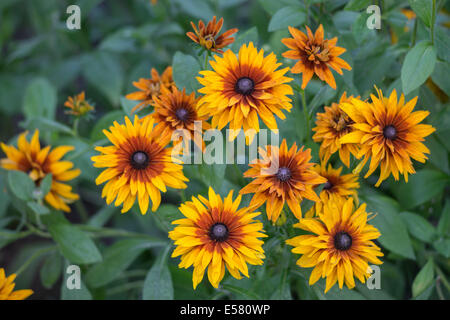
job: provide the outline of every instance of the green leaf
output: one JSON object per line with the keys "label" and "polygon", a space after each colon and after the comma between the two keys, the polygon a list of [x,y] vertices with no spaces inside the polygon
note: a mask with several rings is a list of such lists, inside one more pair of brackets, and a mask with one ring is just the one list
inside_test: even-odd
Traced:
{"label": "green leaf", "polygon": [[157,210],[155,214],[155,218],[156,222],[162,230],[166,232],[172,230],[175,226],[171,223],[176,220],[183,218],[183,216],[179,210],[175,205],[169,204],[161,204]]}
{"label": "green leaf", "polygon": [[409,231],[411,235],[418,239],[428,243],[431,243],[436,234],[435,228],[424,218],[417,214],[409,212],[401,212],[400,215],[407,226]]}
{"label": "green leaf", "polygon": [[[92,296],[89,290],[83,281],[84,280],[80,280],[80,289],[69,289],[67,285],[67,281],[70,275],[72,274],[69,274],[65,271],[64,271],[64,277],[62,282],[61,285],[61,299],[64,300],[92,300]],[[66,260],[64,270],[68,270],[67,269],[67,267],[71,264],[67,261]]]}
{"label": "green leaf", "polygon": [[52,176],[54,176],[50,173],[48,174],[47,174],[41,182],[39,188],[40,189],[42,198],[44,198],[50,191],[52,184]]}
{"label": "green leaf", "polygon": [[123,111],[115,110],[117,111],[112,111],[106,114],[97,121],[94,127],[91,132],[91,140],[96,141],[101,140],[106,138],[102,131],[105,129],[109,129],[109,127],[113,125],[113,121],[118,121],[119,123],[123,123],[124,121],[124,117],[125,115]]}
{"label": "green leaf", "polygon": [[121,98],[120,96],[120,101],[122,109],[127,116],[130,117],[131,117],[131,111],[137,104],[137,102],[132,100],[130,100],[122,96]]}
{"label": "green leaf", "polygon": [[167,249],[162,252],[149,271],[145,279],[143,289],[143,300],[173,300],[174,294],[172,279],[170,271],[167,264],[167,257],[169,250],[172,246],[168,246]]}
{"label": "green leaf", "polygon": [[[428,137],[426,142],[427,146],[430,150],[430,152],[429,161],[432,163],[439,169],[446,173],[450,173],[449,169],[448,154],[447,150],[445,148],[435,137],[435,135],[432,135]],[[436,70],[438,69],[437,67]]]}
{"label": "green leaf", "polygon": [[410,5],[413,10],[417,15],[424,23],[427,27],[430,27],[432,23],[432,0],[408,0],[408,1]]}
{"label": "green leaf", "polygon": [[450,258],[450,239],[446,239],[440,238],[442,239],[439,239],[433,243],[434,248],[447,259]]}
{"label": "green leaf", "polygon": [[42,216],[43,223],[47,226],[49,232],[54,240],[57,244],[62,255],[71,262],[77,264],[88,264],[98,262],[102,260],[102,256],[94,243],[89,236],[78,228],[69,223],[61,212],[53,212],[50,214]]}
{"label": "green leaf", "polygon": [[157,246],[165,245],[167,243],[157,240],[153,241],[146,239],[126,239],[117,242],[105,250],[104,254],[104,258],[102,262],[92,267],[86,275],[86,280],[89,285],[90,286],[95,288],[103,286],[114,280],[133,263],[134,260],[146,249]]}
{"label": "green leaf", "polygon": [[430,200],[441,193],[444,189],[449,179],[444,173],[434,170],[424,169],[410,176],[408,184],[404,182],[396,183],[392,190],[396,197],[404,208],[409,209],[413,208]]}
{"label": "green leaf", "polygon": [[427,263],[425,265],[419,272],[415,278],[412,285],[412,290],[413,298],[417,297],[422,293],[431,285],[432,285],[434,277],[434,267],[433,260],[429,259]]}
{"label": "green leaf", "polygon": [[214,11],[211,8],[208,2],[209,1],[199,0],[175,0],[178,6],[183,12],[188,14],[194,17],[208,21],[209,20],[211,20],[214,15]]}
{"label": "green leaf", "polygon": [[363,9],[365,9],[370,5],[372,1],[370,0],[350,0],[345,7],[344,10],[355,11],[359,11]]}
{"label": "green leaf", "polygon": [[56,90],[53,86],[47,79],[43,78],[36,78],[26,87],[25,93],[23,109],[26,120],[35,117],[44,117],[51,120],[55,118],[55,112],[56,108],[57,98]]}
{"label": "green leaf", "polygon": [[258,42],[258,32],[256,27],[252,27],[244,32],[239,32],[238,35],[235,40],[231,45],[231,50],[236,53],[237,53],[242,45],[251,42],[256,46]]}
{"label": "green leaf", "polygon": [[62,259],[59,253],[55,252],[46,258],[42,267],[40,270],[40,278],[42,283],[45,288],[50,289],[55,283],[61,275],[62,267]]}
{"label": "green leaf", "polygon": [[407,94],[422,85],[433,72],[436,62],[436,51],[433,45],[427,41],[423,41],[416,44],[408,53],[405,58],[401,71],[401,76],[404,94]]}
{"label": "green leaf", "polygon": [[123,86],[124,74],[120,62],[116,56],[111,53],[100,51],[97,52],[84,57],[82,69],[83,75],[92,86],[96,88],[114,105],[119,105],[121,93]]}
{"label": "green leaf", "polygon": [[306,15],[301,8],[297,7],[284,7],[276,12],[271,19],[268,26],[268,31],[271,32],[282,29],[288,28],[288,26],[296,27],[304,23],[306,18]]}
{"label": "green leaf", "polygon": [[358,44],[360,44],[365,40],[372,34],[374,33],[374,31],[368,28],[367,25],[367,21],[370,15],[366,12],[362,12],[352,25],[352,32],[355,39]]}
{"label": "green leaf", "polygon": [[33,199],[33,192],[35,188],[35,183],[25,172],[12,170],[8,172],[8,184],[13,194],[18,198],[22,200],[29,200]]}
{"label": "green leaf", "polygon": [[26,206],[36,214],[41,215],[49,214],[50,212],[50,210],[45,206],[33,201],[28,201]]}
{"label": "green leaf", "polygon": [[435,33],[435,44],[437,52],[437,56],[441,59],[447,61],[445,62],[450,62],[450,35],[448,34],[446,29],[436,26]]}
{"label": "green leaf", "polygon": [[36,117],[32,117],[21,123],[21,127],[25,128],[28,130],[34,129],[38,129],[42,132],[59,132],[67,134],[72,136],[72,129],[69,127],[59,122],[40,116]]}
{"label": "green leaf", "polygon": [[437,227],[437,231],[442,235],[450,234],[450,199],[447,198],[445,205],[442,211],[440,219]]}
{"label": "green leaf", "polygon": [[414,260],[415,256],[407,230],[405,225],[398,213],[399,207],[395,201],[389,197],[377,195],[360,196],[368,205],[368,212],[376,213],[377,215],[371,220],[373,225],[380,231],[381,235],[378,239],[382,246],[401,256]]}
{"label": "green leaf", "polygon": [[88,224],[89,225],[95,227],[101,227],[105,225],[113,215],[115,213],[119,212],[119,208],[115,207],[112,203],[111,205],[107,205],[105,206],[89,219]]}
{"label": "green leaf", "polygon": [[238,295],[246,300],[261,300],[261,298],[259,295],[244,288],[243,288],[228,284],[223,284],[222,287],[223,289],[235,294]]}
{"label": "green leaf", "polygon": [[199,72],[201,68],[197,60],[193,57],[189,55],[184,54],[180,52],[176,52],[173,58],[173,64],[172,62],[173,70],[173,77],[177,87],[181,90],[185,87],[187,93],[195,92],[201,86],[196,79],[197,76],[200,76]]}
{"label": "green leaf", "polygon": [[450,81],[448,81],[448,76],[450,73],[450,63],[446,62],[442,62],[438,61],[434,70],[433,74],[431,75],[433,82],[435,82],[438,87],[448,95],[446,96],[450,96]]}

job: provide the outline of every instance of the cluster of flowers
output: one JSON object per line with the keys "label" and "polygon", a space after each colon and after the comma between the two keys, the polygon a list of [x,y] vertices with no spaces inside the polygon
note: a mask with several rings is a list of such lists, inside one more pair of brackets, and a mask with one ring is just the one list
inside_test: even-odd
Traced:
{"label": "cluster of flowers", "polygon": [[[274,223],[278,220],[286,204],[299,222],[293,226],[309,232],[285,241],[294,247],[291,252],[303,255],[297,262],[300,267],[313,268],[310,278],[310,286],[321,278],[326,278],[325,293],[337,282],[350,288],[355,286],[354,276],[363,283],[370,275],[369,263],[380,264],[381,250],[373,241],[381,235],[370,223],[365,204],[358,204],[358,175],[367,161],[372,159],[365,179],[380,167],[380,176],[376,186],[392,174],[397,181],[401,173],[407,182],[408,174],[414,173],[411,158],[424,163],[429,151],[421,141],[435,130],[429,125],[419,123],[428,115],[427,111],[413,111],[417,98],[406,103],[403,95],[398,99],[395,91],[387,98],[377,89],[378,97],[371,95],[371,102],[344,93],[339,101],[318,114],[313,139],[320,144],[320,164],[311,163],[311,150],[297,147],[295,142],[289,149],[285,140],[278,146],[271,145],[259,149],[260,158],[252,161],[244,176],[252,180],[233,201],[233,190],[223,199],[209,187],[208,199],[200,195],[182,204],[179,209],[185,218],[173,221],[176,226],[168,235],[177,246],[171,257],[181,256],[180,268],[193,267],[193,288],[201,282],[206,271],[211,284],[217,288],[227,269],[234,278],[249,277],[247,264],[261,265],[265,257],[261,239],[267,236],[255,210],[265,204],[268,219]],[[340,56],[346,49],[336,46],[337,38],[325,39],[322,24],[313,35],[308,26],[306,34],[296,28],[288,27],[292,37],[281,40],[290,49],[282,55],[297,62],[294,66],[281,69],[275,53],[265,54],[251,43],[242,45],[237,55],[230,50],[223,52],[222,48],[235,40],[231,37],[238,29],[230,30],[219,36],[224,20],[215,18],[206,25],[202,22],[186,35],[206,50],[217,53],[209,63],[213,69],[200,71],[200,98],[177,88],[172,77],[172,68],[168,67],[161,76],[152,68],[150,78],[133,82],[139,91],[127,95],[128,99],[140,101],[133,113],[153,105],[153,112],[141,118],[135,116],[133,122],[126,116],[122,125],[116,122],[104,133],[112,145],[95,147],[100,154],[91,158],[95,167],[106,169],[95,179],[97,184],[104,184],[102,195],[108,204],[122,207],[122,213],[129,211],[137,200],[141,213],[146,214],[151,199],[152,211],[156,211],[167,188],[184,189],[188,180],[183,173],[183,163],[172,158],[171,134],[178,129],[186,129],[194,137],[194,121],[203,121],[202,129],[222,129],[228,125],[236,133],[229,139],[234,140],[241,129],[260,131],[260,118],[271,131],[277,129],[276,116],[285,120],[284,111],[290,112],[293,92],[287,72],[302,74],[302,91],[314,75],[335,89],[336,84],[330,67],[342,75],[342,69],[352,69]],[[3,168],[27,172],[37,184],[49,173],[53,174],[52,189],[44,200],[57,209],[69,211],[68,203],[78,199],[69,186],[61,182],[71,180],[79,174],[70,161],[59,161],[73,147],[60,146],[50,152],[50,147],[40,149],[37,131],[29,144],[26,140],[26,132],[19,137],[18,147],[0,145],[8,157],[0,162]],[[342,168],[335,169],[326,163],[336,151],[345,167],[350,167],[350,154],[360,161],[352,174],[341,174]],[[314,201],[315,205],[303,216],[300,205],[304,198]],[[250,206],[239,208],[242,194],[253,194]],[[80,109],[72,99],[68,104],[74,111],[87,110],[87,105]],[[267,169],[276,163],[277,171],[267,175]],[[318,196],[314,189],[321,185],[322,189]],[[75,101],[84,101],[84,95],[76,97]],[[204,141],[193,141],[199,146],[204,146]],[[249,136],[248,145],[255,136]]]}

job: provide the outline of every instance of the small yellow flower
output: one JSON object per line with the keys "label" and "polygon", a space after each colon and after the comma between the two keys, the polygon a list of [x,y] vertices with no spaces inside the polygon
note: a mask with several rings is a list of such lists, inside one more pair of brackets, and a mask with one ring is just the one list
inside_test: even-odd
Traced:
{"label": "small yellow flower", "polygon": [[94,110],[94,107],[88,103],[89,102],[85,100],[85,95],[84,91],[79,94],[73,97],[68,97],[68,100],[63,105],[71,110],[66,111],[67,114],[70,114],[78,117],[83,116]]}
{"label": "small yellow flower", "polygon": [[344,92],[340,99],[339,103],[333,103],[329,106],[324,107],[324,113],[317,113],[316,127],[312,129],[316,133],[312,136],[314,141],[320,143],[319,155],[322,163],[326,164],[330,158],[332,154],[338,152],[341,161],[348,167],[350,166],[350,154],[357,155],[358,150],[357,146],[350,144],[341,144],[340,139],[343,136],[353,131],[353,129],[351,125],[353,122],[350,118],[339,106],[341,104],[345,102],[349,102],[354,96],[347,97],[346,92]]}
{"label": "small yellow flower", "polygon": [[194,30],[195,34],[192,32],[187,32],[186,35],[193,41],[199,44],[204,48],[213,52],[224,53],[221,49],[230,44],[234,42],[234,37],[229,37],[238,31],[238,29],[234,28],[226,31],[226,32],[219,36],[218,35],[223,25],[223,17],[217,23],[215,15],[212,20],[208,22],[207,27],[201,19],[198,24],[198,29],[191,20],[191,25]]}
{"label": "small yellow flower", "polygon": [[[274,114],[281,119],[285,119],[284,110],[290,112],[292,107],[291,100],[287,95],[293,95],[293,90],[287,83],[294,79],[284,76],[288,68],[277,70],[281,63],[277,63],[275,54],[271,53],[265,57],[262,48],[259,52],[250,41],[248,46],[244,44],[240,49],[238,56],[230,50],[226,51],[222,57],[215,55],[215,61],[209,60],[213,70],[199,71],[203,77],[196,77],[203,87],[197,91],[205,95],[199,101],[201,115],[206,114],[212,116],[212,127],[220,130],[229,124],[232,131],[229,138],[232,142],[242,129],[250,135],[246,137],[247,144],[251,143],[255,135],[260,130],[259,117],[272,130],[278,129]],[[249,129],[253,129],[250,133]]]}
{"label": "small yellow flower", "polygon": [[[199,116],[198,103],[199,98],[196,98],[194,91],[189,95],[186,94],[184,89],[180,92],[175,86],[170,90],[163,87],[161,89],[161,95],[158,97],[154,97],[154,111],[151,115],[154,119],[156,123],[160,124],[166,128],[172,133],[176,130],[186,130],[190,134],[186,138],[194,141],[195,144],[200,148],[204,149],[205,144],[202,138],[202,131],[210,129],[210,124],[205,121],[209,118],[206,116]],[[198,122],[197,128],[195,122]]]}
{"label": "small yellow flower", "polygon": [[140,101],[132,110],[132,113],[139,111],[147,106],[152,105],[154,101],[154,97],[158,97],[161,93],[161,88],[164,87],[170,90],[175,84],[172,75],[172,67],[170,66],[165,69],[161,76],[160,76],[156,69],[152,68],[150,74],[151,72],[151,78],[147,79],[145,78],[141,78],[137,81],[133,82],[134,86],[140,90],[126,95],[126,99]]}
{"label": "small yellow flower", "polygon": [[287,244],[293,246],[292,253],[301,254],[301,258],[297,261],[297,265],[304,268],[314,268],[310,276],[309,285],[313,285],[321,278],[326,278],[325,294],[337,281],[341,290],[344,283],[350,289],[355,287],[354,276],[364,283],[371,273],[369,262],[373,264],[383,264],[378,258],[384,255],[373,241],[380,236],[379,231],[373,226],[367,223],[369,217],[364,203],[355,210],[352,199],[336,198],[335,200],[325,202],[320,211],[316,212],[317,218],[304,218],[293,226],[312,233],[299,236],[286,240]]}
{"label": "small yellow flower", "polygon": [[364,158],[358,165],[354,172],[359,173],[370,158],[371,160],[369,169],[365,176],[367,179],[379,166],[381,170],[379,178],[375,186],[379,186],[383,180],[387,179],[391,173],[399,181],[399,174],[403,174],[407,183],[409,174],[415,173],[412,163],[411,158],[423,163],[427,160],[425,153],[430,153],[429,149],[423,144],[424,138],[434,132],[435,128],[430,125],[419,123],[429,115],[429,111],[424,110],[412,112],[417,102],[417,96],[406,103],[403,93],[398,101],[396,89],[388,97],[384,97],[381,90],[377,89],[378,97],[371,95],[371,103],[352,98],[350,102],[341,103],[340,107],[350,118],[353,122],[352,126],[353,131],[340,138],[340,144],[352,143],[360,147],[356,158]]}
{"label": "small yellow flower", "polygon": [[201,281],[207,268],[208,278],[213,287],[217,288],[224,276],[226,268],[234,278],[241,279],[242,275],[249,277],[247,263],[254,265],[262,265],[264,257],[263,241],[257,238],[265,237],[262,223],[252,219],[260,214],[245,207],[238,209],[241,199],[240,195],[233,201],[233,189],[223,201],[210,186],[207,199],[202,196],[192,197],[192,201],[185,202],[179,208],[185,218],[173,221],[172,224],[178,225],[169,234],[170,239],[175,241],[176,248],[171,257],[181,256],[180,268],[188,268],[193,265],[193,284],[194,290]]}
{"label": "small yellow flower", "polygon": [[347,50],[341,47],[335,46],[338,40],[337,36],[331,39],[324,39],[324,31],[321,24],[314,35],[308,26],[306,26],[307,31],[307,35],[301,31],[293,27],[289,27],[289,31],[293,38],[286,38],[282,39],[282,43],[286,45],[290,50],[286,51],[282,55],[287,58],[297,60],[296,64],[291,69],[291,73],[302,73],[302,89],[305,89],[312,77],[315,73],[322,81],[324,81],[334,89],[336,89],[336,85],[334,77],[330,69],[331,68],[340,74],[343,74],[342,69],[351,70],[351,67],[342,59],[338,57]]}
{"label": "small yellow flower", "polygon": [[147,213],[150,197],[152,202],[152,212],[156,211],[161,201],[161,192],[167,192],[167,186],[178,189],[183,189],[188,186],[183,182],[188,180],[183,174],[181,162],[173,163],[176,159],[172,157],[172,147],[166,147],[171,141],[171,133],[161,125],[154,126],[154,121],[152,117],[145,117],[140,120],[136,115],[133,123],[125,116],[125,124],[114,123],[109,130],[103,130],[103,132],[113,145],[94,148],[102,154],[91,158],[96,168],[106,168],[96,179],[97,185],[107,182],[103,188],[102,197],[106,197],[106,201],[109,206],[116,198],[115,207],[123,204],[122,213],[129,212],[137,198],[142,215]]}
{"label": "small yellow flower", "polygon": [[63,183],[73,179],[80,175],[81,171],[78,169],[72,169],[74,164],[70,161],[61,161],[62,157],[68,152],[74,150],[74,146],[59,146],[51,150],[51,145],[42,149],[39,140],[39,130],[36,130],[30,142],[26,141],[27,132],[22,133],[18,139],[18,148],[1,143],[1,147],[7,156],[7,158],[0,159],[0,166],[5,169],[10,170],[18,170],[27,173],[38,187],[47,174],[52,174],[52,183],[50,191],[45,197],[44,200],[53,207],[58,210],[62,210],[66,212],[70,212],[69,204],[79,199],[78,194],[73,193],[70,185]]}
{"label": "small yellow flower", "polygon": [[338,197],[345,198],[352,197],[358,205],[358,200],[357,189],[359,188],[358,175],[351,173],[341,175],[342,167],[335,169],[333,169],[330,163],[327,170],[326,165],[322,163],[321,165],[317,165],[312,169],[321,176],[327,179],[326,183],[324,185],[322,190],[319,195],[320,201],[316,202],[310,210],[304,216],[308,218],[313,217],[316,212],[320,212],[324,202],[330,201],[337,201],[334,199]]}
{"label": "small yellow flower", "polygon": [[16,274],[12,274],[6,278],[6,276],[4,268],[0,268],[0,300],[24,300],[33,294],[33,290],[29,289],[13,291],[15,286],[14,281],[16,277]]}
{"label": "small yellow flower", "polygon": [[253,178],[253,180],[239,192],[242,194],[254,193],[249,207],[257,208],[266,203],[266,211],[268,219],[275,223],[278,219],[286,202],[297,219],[302,219],[301,203],[304,198],[319,202],[319,198],[312,188],[316,185],[325,183],[326,179],[322,177],[316,172],[311,169],[315,164],[310,162],[311,158],[311,149],[303,150],[303,147],[298,150],[296,143],[288,150],[285,138],[280,147],[276,146],[267,146],[265,150],[260,148],[259,153],[261,158],[256,160],[250,165],[250,169],[244,173],[244,177]]}

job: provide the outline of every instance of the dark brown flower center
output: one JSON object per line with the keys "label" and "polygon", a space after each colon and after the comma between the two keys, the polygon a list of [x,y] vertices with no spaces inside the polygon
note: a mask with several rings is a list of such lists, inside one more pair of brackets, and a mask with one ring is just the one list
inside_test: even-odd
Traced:
{"label": "dark brown flower center", "polygon": [[291,170],[289,168],[285,167],[281,167],[277,172],[276,176],[280,181],[284,182],[290,179],[291,177]]}
{"label": "dark brown flower center", "polygon": [[222,242],[228,239],[229,233],[228,229],[226,225],[221,223],[216,223],[210,228],[209,235],[211,239],[220,242]]}
{"label": "dark brown flower center", "polygon": [[131,164],[133,167],[134,168],[139,170],[141,169],[145,169],[148,165],[149,161],[149,157],[147,153],[143,151],[136,151],[131,157]]}
{"label": "dark brown flower center", "polygon": [[189,113],[185,108],[180,108],[175,111],[175,116],[176,114],[177,119],[183,122],[184,122],[188,119]]}
{"label": "dark brown flower center", "polygon": [[324,184],[323,189],[324,190],[328,190],[332,188],[333,186],[333,184],[329,181],[328,181]]}
{"label": "dark brown flower center", "polygon": [[344,251],[348,250],[351,247],[352,243],[352,239],[350,235],[346,232],[342,232],[344,231],[337,233],[334,237],[334,245],[337,250]]}
{"label": "dark brown flower center", "polygon": [[253,80],[247,77],[243,77],[239,79],[238,80],[235,85],[235,91],[243,95],[249,95],[253,92],[254,88],[254,84]]}
{"label": "dark brown flower center", "polygon": [[395,140],[397,136],[397,132],[396,128],[392,125],[387,125],[383,130],[383,134],[386,139]]}

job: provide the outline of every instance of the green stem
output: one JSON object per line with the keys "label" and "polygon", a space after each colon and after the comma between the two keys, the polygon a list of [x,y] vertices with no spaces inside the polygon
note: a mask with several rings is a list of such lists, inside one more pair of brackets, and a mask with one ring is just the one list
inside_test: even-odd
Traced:
{"label": "green stem", "polygon": [[50,252],[56,249],[56,246],[51,246],[49,247],[43,248],[38,250],[27,260],[22,265],[15,273],[17,276],[21,274],[34,260],[42,255]]}
{"label": "green stem", "polygon": [[431,41],[434,46],[434,29],[436,13],[436,0],[433,0],[432,3],[432,18],[430,30],[431,34]]}
{"label": "green stem", "polygon": [[207,70],[208,66],[209,51],[206,50],[205,53],[205,59],[204,66],[204,70]]}
{"label": "green stem", "polygon": [[436,273],[438,274],[442,282],[447,289],[449,292],[450,290],[450,285],[446,278],[445,274],[442,271],[436,264],[434,264],[435,266]]}
{"label": "green stem", "polygon": [[438,295],[440,299],[441,300],[445,300],[445,297],[442,291],[441,287],[440,283],[441,285],[441,279],[439,275],[436,280],[436,290]]}
{"label": "green stem", "polygon": [[77,211],[80,215],[81,219],[84,223],[88,221],[89,217],[88,213],[85,207],[81,201],[82,200],[79,200],[74,203],[74,204],[77,210]]}
{"label": "green stem", "polygon": [[416,42],[417,26],[418,25],[417,20],[418,18],[416,17],[414,21],[414,24],[412,38],[411,47],[414,47]]}
{"label": "green stem", "polygon": [[79,136],[78,131],[79,121],[79,117],[76,117],[74,121],[72,131],[74,136],[77,137]]}
{"label": "green stem", "polygon": [[307,141],[309,140],[310,128],[310,120],[306,102],[305,93],[305,91],[301,89],[299,92],[300,92],[302,103],[304,118],[306,126],[306,135]]}

